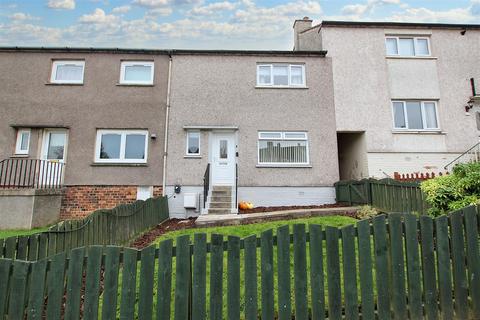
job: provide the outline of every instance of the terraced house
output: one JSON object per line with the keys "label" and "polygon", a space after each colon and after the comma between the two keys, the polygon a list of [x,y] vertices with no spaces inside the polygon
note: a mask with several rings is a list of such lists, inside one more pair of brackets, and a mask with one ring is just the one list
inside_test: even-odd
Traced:
{"label": "terraced house", "polygon": [[325,21],[313,27],[310,18],[295,21],[295,50],[328,50],[328,55],[332,60],[337,136],[339,155],[340,179],[371,177],[393,177],[394,173],[439,172],[450,170],[457,157],[479,157],[478,143],[480,131],[479,85],[480,81],[480,25],[465,25],[425,23],[359,22]]}

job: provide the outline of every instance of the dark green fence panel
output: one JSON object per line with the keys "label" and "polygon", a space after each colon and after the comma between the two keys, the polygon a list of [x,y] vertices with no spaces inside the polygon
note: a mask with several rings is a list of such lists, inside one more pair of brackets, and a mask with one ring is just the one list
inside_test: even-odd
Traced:
{"label": "dark green fence panel", "polygon": [[244,239],[244,249],[245,271],[244,275],[245,281],[245,319],[250,320],[257,319],[258,308],[257,279],[258,272],[257,269],[257,237],[254,235],[248,237]]}
{"label": "dark green fence panel", "polygon": [[352,224],[341,229],[342,242],[343,272],[344,289],[345,311],[345,318],[355,320],[359,318],[357,280],[355,245],[355,229]]}
{"label": "dark green fence panel", "polygon": [[309,227],[309,241],[310,249],[309,247],[310,259],[310,276],[311,298],[312,320],[325,320],[325,287],[324,278],[323,255],[323,235],[321,226],[311,224]]}
{"label": "dark green fence panel", "polygon": [[468,309],[464,307],[468,304],[468,287],[466,274],[465,257],[465,248],[463,226],[463,210],[455,211],[450,217],[451,233],[451,245],[453,269],[454,291],[454,295],[455,299],[454,304],[456,317],[459,319],[467,319],[468,315]]}
{"label": "dark green fence panel", "polygon": [[473,317],[479,319],[480,319],[480,303],[474,303],[476,302],[480,302],[480,260],[479,241],[478,222],[476,214],[476,209],[473,205],[464,209],[465,229],[467,255],[468,275],[469,291],[473,304]]}
{"label": "dark green fence panel", "polygon": [[342,319],[342,306],[341,283],[339,255],[339,231],[336,227],[326,227],[327,269],[328,302],[328,319],[337,320]]}
{"label": "dark green fence panel", "polygon": [[176,272],[175,295],[175,320],[187,320],[189,317],[189,309],[190,287],[191,277],[190,268],[191,264],[190,247],[190,239],[188,235],[177,237],[176,244]]}
{"label": "dark green fence panel", "polygon": [[159,246],[158,277],[157,304],[157,310],[156,314],[158,320],[169,320],[171,313],[171,301],[172,279],[172,256],[173,240],[167,240],[161,242]]}
{"label": "dark green fence panel", "polygon": [[406,319],[407,317],[406,292],[405,283],[405,272],[403,240],[402,219],[401,214],[390,214],[388,220],[390,237],[392,276],[392,308],[395,319]]}
{"label": "dark green fence panel", "polygon": [[[125,249],[123,253],[122,270],[121,304],[120,305],[120,319],[125,320],[130,319],[134,319],[135,315],[136,293],[137,264],[138,251],[133,249]],[[168,295],[170,296],[170,291],[168,291]]]}
{"label": "dark green fence panel", "polygon": [[206,275],[207,239],[206,234],[199,233],[194,235],[193,263],[193,268],[192,272],[193,276],[192,281],[193,281],[192,290],[192,311],[193,309],[192,318],[194,320],[202,320],[206,319]]}
{"label": "dark green fence panel", "polygon": [[417,217],[409,214],[405,216],[404,220],[405,226],[405,240],[406,254],[407,274],[408,296],[408,306],[411,319],[421,319],[423,316],[422,297],[421,276],[421,267],[419,251],[419,235],[417,223]]}
{"label": "dark green fence panel", "polygon": [[[142,250],[141,255],[140,280],[139,295],[138,312],[138,316],[140,320],[147,320],[152,319],[153,313],[153,288],[154,280],[155,258],[155,246],[152,245]],[[180,275],[177,279],[183,279],[181,272]],[[179,263],[177,266],[182,266],[184,265]],[[179,249],[181,248],[181,244],[179,244]],[[179,292],[181,288],[177,288]],[[187,240],[188,242],[188,235]]]}
{"label": "dark green fence panel", "polygon": [[[65,318],[67,319],[79,319],[80,315],[80,304],[82,288],[83,266],[84,266],[83,262],[85,254],[85,248],[77,248],[72,250],[70,254],[69,268],[67,274],[67,286],[66,297]],[[111,277],[110,272],[106,271],[106,277]],[[42,280],[39,279],[35,282],[39,282]],[[108,309],[108,305],[103,307]],[[116,284],[114,288],[117,288]],[[115,249],[113,248],[107,248],[110,249]]]}
{"label": "dark green fence panel", "polygon": [[273,258],[273,235],[272,230],[268,230],[261,233],[261,287],[262,315],[262,319],[269,320],[274,320],[274,281]]}
{"label": "dark green fence panel", "polygon": [[435,262],[434,240],[433,235],[433,219],[427,216],[422,216],[420,219],[421,239],[422,261],[423,267],[424,265],[422,279],[423,277],[424,295],[424,305],[426,317],[430,320],[438,318],[437,295],[436,283]]}
{"label": "dark green fence panel", "polygon": [[290,234],[289,227],[288,225],[277,228],[277,270],[278,274],[277,278],[278,296],[278,306],[279,320],[291,320],[292,315],[291,306],[291,297],[290,256]]}
{"label": "dark green fence panel", "polygon": [[213,234],[211,237],[211,248],[210,271],[210,320],[222,320],[223,298],[223,235]]}
{"label": "dark green fence panel", "polygon": [[449,242],[448,225],[448,219],[446,216],[442,216],[435,219],[435,225],[437,253],[438,283],[439,295],[440,309],[443,320],[453,319],[454,315],[453,310],[453,303],[451,279],[452,275],[451,270],[451,263],[450,259],[451,255]]}
{"label": "dark green fence panel", "polygon": [[232,236],[229,236],[228,239],[227,274],[227,314],[229,320],[240,320],[240,238]]}
{"label": "dark green fence panel", "polygon": [[84,319],[97,319],[98,317],[99,302],[100,286],[100,275],[102,263],[102,247],[98,246],[93,246],[88,249],[88,260],[86,270],[84,312]]}
{"label": "dark green fence panel", "polygon": [[307,285],[307,265],[306,242],[305,224],[297,224],[293,226],[293,238],[294,260],[294,279],[295,301],[295,319],[303,320],[307,320],[308,316]]}
{"label": "dark green fence panel", "polygon": [[[27,317],[28,320],[41,319],[44,307],[45,297],[45,284],[47,269],[47,260],[41,260],[37,262],[32,264],[32,269],[30,275],[30,288],[28,296]],[[1,267],[0,269],[0,275],[1,273]],[[81,265],[83,266],[83,262]]]}
{"label": "dark green fence panel", "polygon": [[378,216],[373,219],[372,223],[373,227],[374,243],[375,252],[374,253],[375,258],[376,282],[381,285],[377,287],[377,308],[378,318],[381,320],[386,319],[390,319],[390,295],[389,282],[390,276],[388,264],[388,258],[389,254],[387,238],[386,225],[385,216]]}
{"label": "dark green fence panel", "polygon": [[47,276],[47,284],[46,282],[48,300],[46,311],[46,315],[47,319],[59,319],[61,314],[62,299],[64,292],[64,280],[66,260],[66,253],[60,253],[52,258]]}
{"label": "dark green fence panel", "polygon": [[26,262],[22,261],[15,261],[13,265],[13,271],[10,283],[13,289],[9,301],[9,310],[8,315],[10,319],[23,319],[25,312],[25,304],[26,290],[28,275],[30,264]]}
{"label": "dark green fence panel", "polygon": [[[119,264],[120,262],[120,247],[105,247],[105,268],[104,285],[103,296],[102,315],[102,319],[116,319],[118,289]],[[152,281],[153,284],[153,278]]]}
{"label": "dark green fence panel", "polygon": [[374,293],[373,282],[373,271],[371,245],[371,229],[369,220],[363,220],[357,223],[358,243],[358,257],[360,288],[362,317],[365,319],[374,319],[375,315]]}

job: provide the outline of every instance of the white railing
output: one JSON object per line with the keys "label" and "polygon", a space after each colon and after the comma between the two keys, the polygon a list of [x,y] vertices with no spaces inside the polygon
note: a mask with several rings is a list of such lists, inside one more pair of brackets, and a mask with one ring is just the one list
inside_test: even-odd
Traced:
{"label": "white railing", "polygon": [[480,162],[480,142],[479,142],[466,151],[446,165],[445,165],[444,169],[448,170],[454,167],[456,164],[463,163]]}

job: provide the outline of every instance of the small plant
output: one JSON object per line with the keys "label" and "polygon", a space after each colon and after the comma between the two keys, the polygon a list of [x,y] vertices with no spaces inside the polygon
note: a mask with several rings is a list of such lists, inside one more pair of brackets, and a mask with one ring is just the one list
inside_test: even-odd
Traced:
{"label": "small plant", "polygon": [[356,216],[359,219],[370,219],[374,217],[379,214],[378,210],[373,207],[369,205],[364,205],[357,211]]}

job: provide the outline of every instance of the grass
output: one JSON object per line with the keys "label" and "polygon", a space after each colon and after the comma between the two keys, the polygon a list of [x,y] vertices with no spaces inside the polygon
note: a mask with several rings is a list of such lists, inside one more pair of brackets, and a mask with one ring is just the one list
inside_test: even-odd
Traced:
{"label": "grass", "polygon": [[[243,238],[255,234],[258,236],[264,231],[272,229],[275,235],[277,227],[287,225],[291,226],[295,224],[306,224],[308,229],[308,224],[317,224],[323,227],[327,226],[342,227],[348,225],[354,224],[357,220],[353,218],[344,216],[324,216],[318,217],[276,221],[234,226],[196,228],[173,231],[165,234],[157,238],[154,243],[156,245],[163,240],[172,239],[175,241],[176,237],[183,235],[189,235],[192,243],[194,233],[206,233],[208,240],[214,234],[219,234],[237,236]],[[245,301],[243,292],[245,283],[244,253],[241,249],[240,258],[240,281],[241,291],[240,300],[241,318],[244,318]],[[223,318],[226,318],[227,312],[226,290],[227,288],[227,269],[228,263],[227,256],[227,252],[224,252],[222,281],[224,293],[223,303]],[[274,284],[275,309],[278,310],[278,291],[277,272],[276,268],[277,262],[277,249],[275,245],[273,252],[274,274],[275,279]],[[206,271],[207,281],[206,286],[207,318],[209,317],[210,281],[210,256],[208,253],[206,264]],[[261,306],[261,290],[260,263],[261,259],[260,248],[257,251],[257,281],[258,285],[257,290],[259,313]],[[172,319],[174,310],[174,298],[176,274],[176,259],[173,258],[171,305]],[[157,269],[155,269],[153,281],[154,292],[153,303],[153,310],[156,310],[158,275]],[[137,299],[138,299],[140,278],[140,261],[137,267]],[[290,247],[290,271],[293,276],[293,246]],[[306,244],[307,254],[307,274],[309,274],[310,263],[309,254],[309,243]],[[291,283],[291,290],[292,312],[294,305],[294,296],[293,291],[294,285],[292,276]],[[119,289],[118,296],[117,313],[117,317],[119,314],[119,307],[121,303],[121,289]],[[123,272],[119,273],[119,288],[121,287]],[[341,263],[342,257],[341,243],[340,246],[339,257]],[[326,249],[324,245],[323,250],[323,257],[326,258]],[[326,279],[326,260],[324,260],[324,271]],[[308,289],[308,301],[311,301],[311,293]],[[100,301],[100,311],[103,306],[103,298]],[[138,309],[138,300],[135,305],[137,315]],[[324,294],[327,296],[327,289]],[[228,240],[225,236],[223,240]]]}
{"label": "grass", "polygon": [[213,227],[196,228],[173,231],[165,234],[156,239],[155,244],[167,239],[171,239],[175,240],[177,236],[186,235],[190,235],[192,239],[195,233],[206,233],[209,240],[212,234],[218,234],[236,236],[243,238],[255,234],[258,236],[264,231],[271,229],[275,229],[281,226],[287,225],[291,226],[295,224],[316,224],[324,226],[329,226],[340,227],[351,224],[354,224],[357,220],[353,218],[345,216],[318,216],[316,217],[274,221],[233,226]]}
{"label": "grass", "polygon": [[35,233],[42,232],[48,230],[48,227],[43,227],[39,228],[36,228],[28,230],[29,229],[14,229],[4,230],[0,230],[0,239],[6,238],[14,236],[19,236],[30,235]]}

